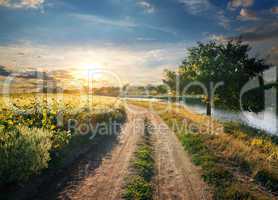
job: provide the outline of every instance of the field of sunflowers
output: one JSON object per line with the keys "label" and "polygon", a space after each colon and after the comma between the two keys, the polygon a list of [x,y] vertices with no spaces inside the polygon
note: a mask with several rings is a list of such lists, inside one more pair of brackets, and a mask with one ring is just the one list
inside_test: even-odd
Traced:
{"label": "field of sunflowers", "polygon": [[57,166],[68,154],[72,153],[75,148],[79,148],[80,145],[88,144],[93,138],[89,134],[96,129],[98,123],[108,124],[112,122],[123,123],[126,118],[125,110],[120,101],[114,98],[91,96],[87,95],[61,94],[18,94],[9,96],[1,96],[0,101],[0,186],[22,183],[41,173],[45,169]]}

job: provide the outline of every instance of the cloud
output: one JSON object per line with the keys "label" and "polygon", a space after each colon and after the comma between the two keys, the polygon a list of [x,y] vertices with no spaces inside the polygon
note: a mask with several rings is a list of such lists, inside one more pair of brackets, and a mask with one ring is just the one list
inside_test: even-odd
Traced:
{"label": "cloud", "polygon": [[266,59],[267,63],[278,64],[278,54],[277,50],[278,50],[275,46],[278,42],[278,23],[277,21],[268,19],[260,22],[256,25],[251,27],[242,27],[236,30],[241,33],[237,36],[232,37],[228,37],[228,39],[239,39],[250,44],[253,48],[252,53],[253,51],[253,55],[260,55],[260,57]]}
{"label": "cloud", "polygon": [[[88,46],[81,45],[67,46],[48,46],[33,44],[17,44],[11,44],[4,46],[0,46],[0,56],[1,64],[10,68],[19,73],[29,71],[43,71],[52,72],[53,70],[68,70],[76,79],[76,73],[71,72],[83,72],[81,77],[84,78],[88,69],[103,70],[112,74],[116,74],[123,83],[129,82],[133,82],[145,84],[150,82],[150,81],[158,83],[161,81],[163,69],[168,68],[173,68],[177,67],[185,56],[185,48],[190,44],[180,43],[159,43],[145,44],[142,46],[129,47],[117,46],[92,45]],[[50,73],[50,75],[57,79],[61,79],[67,73],[61,72],[59,76],[57,73]],[[23,52],[25,56],[18,55],[18,52]],[[113,79],[111,82],[117,80]]]}
{"label": "cloud", "polygon": [[269,40],[276,39],[278,39],[278,22],[275,22],[271,23],[267,23],[256,26],[257,27],[242,29],[241,31],[240,38],[245,41],[252,41],[252,42]]}
{"label": "cloud", "polygon": [[246,7],[244,8],[250,7],[254,4],[254,0],[230,0],[228,4],[228,8],[232,10],[236,10],[234,9],[241,7]]}
{"label": "cloud", "polygon": [[246,27],[238,28],[237,31],[241,33],[237,36],[232,37],[228,37],[223,35],[212,34],[208,34],[206,33],[205,35],[208,39],[220,41],[223,41],[231,39],[240,39],[243,41],[255,43],[258,42],[266,42],[270,43],[275,44],[278,42],[278,22],[274,21],[266,23],[267,22],[251,27]]}
{"label": "cloud", "polygon": [[136,40],[139,41],[147,41],[148,42],[153,41],[157,41],[157,39],[153,38],[141,37],[137,37]]}
{"label": "cloud", "polygon": [[240,14],[237,18],[240,20],[245,21],[257,20],[258,19],[256,13],[253,11],[246,9],[242,8],[240,12]]}
{"label": "cloud", "polygon": [[272,44],[270,45],[277,44],[278,40],[278,22],[274,21],[273,23],[269,22],[261,23],[261,24],[254,27],[242,28],[238,29],[240,32],[239,36],[233,37],[228,37],[228,39],[241,39],[242,41],[251,42],[254,44],[260,44],[258,43],[265,44],[262,46],[266,46],[267,43]]}
{"label": "cloud", "polygon": [[94,15],[82,14],[72,14],[70,15],[80,20],[85,21],[91,23],[105,25],[110,26],[114,26],[124,28],[129,28],[142,27],[144,28],[153,30],[170,34],[174,35],[178,34],[176,32],[166,27],[160,27],[147,24],[140,24],[130,20],[126,19],[121,20],[117,20],[100,17]]}
{"label": "cloud", "polygon": [[274,7],[271,9],[271,11],[273,14],[278,14],[278,6]]}
{"label": "cloud", "polygon": [[26,79],[38,79],[53,80],[53,77],[50,76],[46,73],[39,71],[35,70],[33,71],[26,71],[13,74],[14,77]]}
{"label": "cloud", "polygon": [[191,14],[195,15],[201,13],[203,11],[205,11],[209,9],[210,7],[211,6],[209,1],[207,0],[179,0],[180,3],[184,5],[185,9]]}
{"label": "cloud", "polygon": [[65,80],[74,79],[74,76],[71,74],[73,73],[68,70],[60,69],[56,70],[50,71],[52,72],[48,74],[56,80]]}
{"label": "cloud", "polygon": [[131,28],[138,26],[133,22],[129,20],[114,20],[101,17],[95,16],[96,15],[80,14],[72,14],[70,15],[81,20],[97,24],[101,24],[105,25],[114,26],[130,28]]}
{"label": "cloud", "polygon": [[145,12],[149,13],[153,13],[155,11],[155,7],[153,5],[146,1],[142,0],[141,0],[137,2],[138,5],[142,7],[145,11]]}
{"label": "cloud", "polygon": [[43,5],[44,1],[45,0],[0,0],[0,6],[1,6],[13,9],[26,9],[30,8],[33,9],[37,9],[41,7]]}
{"label": "cloud", "polygon": [[270,58],[270,63],[274,64],[274,65],[278,66],[278,46],[275,46],[274,48],[273,46],[270,52],[270,57],[269,60]]}
{"label": "cloud", "polygon": [[208,34],[208,39],[210,40],[214,40],[220,42],[226,42],[227,41],[227,37],[223,35],[210,34],[209,36]]}
{"label": "cloud", "polygon": [[0,65],[0,76],[9,76],[10,74],[10,73],[5,67]]}
{"label": "cloud", "polygon": [[230,27],[230,19],[229,19],[224,15],[224,11],[220,11],[219,10],[218,15],[217,17],[219,21],[218,24],[226,29],[229,29]]}
{"label": "cloud", "polygon": [[66,75],[66,74],[64,71],[64,70],[54,70],[52,74],[51,72],[51,75],[42,71],[40,71],[33,69],[20,70],[13,68],[10,67],[9,70],[7,67],[0,65],[0,76],[12,76],[17,78],[28,79],[43,79],[43,78],[47,80],[53,80],[54,74],[55,76],[57,75],[61,72],[59,71],[63,71],[62,73]]}
{"label": "cloud", "polygon": [[[74,79],[74,78],[71,73],[67,70],[60,69],[44,72],[44,70],[40,69],[39,70],[33,69],[32,68],[25,71],[14,72],[12,75],[15,77],[19,78],[28,79],[53,80],[61,80]],[[1,66],[0,68],[1,70]],[[10,76],[10,73],[9,74]]]}
{"label": "cloud", "polygon": [[278,55],[278,45],[277,47],[273,47],[271,50],[272,53]]}

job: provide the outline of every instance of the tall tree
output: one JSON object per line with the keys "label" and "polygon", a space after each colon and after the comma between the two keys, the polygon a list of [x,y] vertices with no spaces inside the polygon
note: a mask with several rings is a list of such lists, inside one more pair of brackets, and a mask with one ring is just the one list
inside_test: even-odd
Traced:
{"label": "tall tree", "polygon": [[177,78],[178,76],[176,72],[175,71],[167,70],[167,68],[164,72],[164,76],[163,83],[167,85],[175,95],[176,92],[177,86]]}
{"label": "tall tree", "polygon": [[[188,54],[175,74],[175,78],[172,77],[174,72],[168,71],[165,82],[166,83],[173,83],[176,79],[180,79],[180,86],[178,86],[180,91],[189,83],[193,81],[198,81],[202,83],[207,90],[206,100],[207,108],[207,115],[211,115],[211,107],[213,103],[212,94],[216,94],[220,103],[231,109],[239,109],[240,90],[250,78],[259,75],[261,86],[263,89],[262,72],[271,66],[265,64],[264,61],[250,56],[251,47],[247,44],[245,44],[238,40],[231,40],[224,43],[220,43],[215,41],[211,41],[207,43],[198,43],[197,46],[188,49]],[[215,93],[213,93],[214,85],[222,81],[224,85],[216,89]]]}

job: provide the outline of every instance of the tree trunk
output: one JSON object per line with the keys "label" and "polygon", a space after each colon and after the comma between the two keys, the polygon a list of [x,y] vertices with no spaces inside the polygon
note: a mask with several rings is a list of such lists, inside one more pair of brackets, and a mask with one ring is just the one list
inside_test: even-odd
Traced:
{"label": "tree trunk", "polygon": [[259,89],[260,97],[262,101],[262,106],[261,104],[263,110],[265,105],[264,90],[264,83],[263,74],[260,74],[258,78],[259,82]]}
{"label": "tree trunk", "polygon": [[261,73],[258,78],[259,80],[259,84],[261,92],[262,91],[264,91],[264,81],[263,76]]}
{"label": "tree trunk", "polygon": [[211,113],[212,108],[211,110],[211,104],[210,100],[208,100],[207,105],[207,116],[211,116],[212,112]]}
{"label": "tree trunk", "polygon": [[206,105],[207,107],[207,116],[211,116],[212,112],[212,102],[211,93],[210,84],[207,88],[208,93]]}

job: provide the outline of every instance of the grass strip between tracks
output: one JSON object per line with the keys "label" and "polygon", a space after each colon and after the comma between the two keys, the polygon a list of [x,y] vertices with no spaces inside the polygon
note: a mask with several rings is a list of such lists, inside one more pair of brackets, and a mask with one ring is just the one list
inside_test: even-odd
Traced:
{"label": "grass strip between tracks", "polygon": [[123,195],[123,199],[132,200],[148,200],[152,199],[153,187],[151,182],[154,174],[154,168],[153,149],[151,145],[150,139],[150,135],[152,130],[152,126],[148,119],[144,119],[144,134],[142,138],[139,142],[136,150],[134,154],[134,158],[131,162],[129,175],[126,178],[126,182]]}

